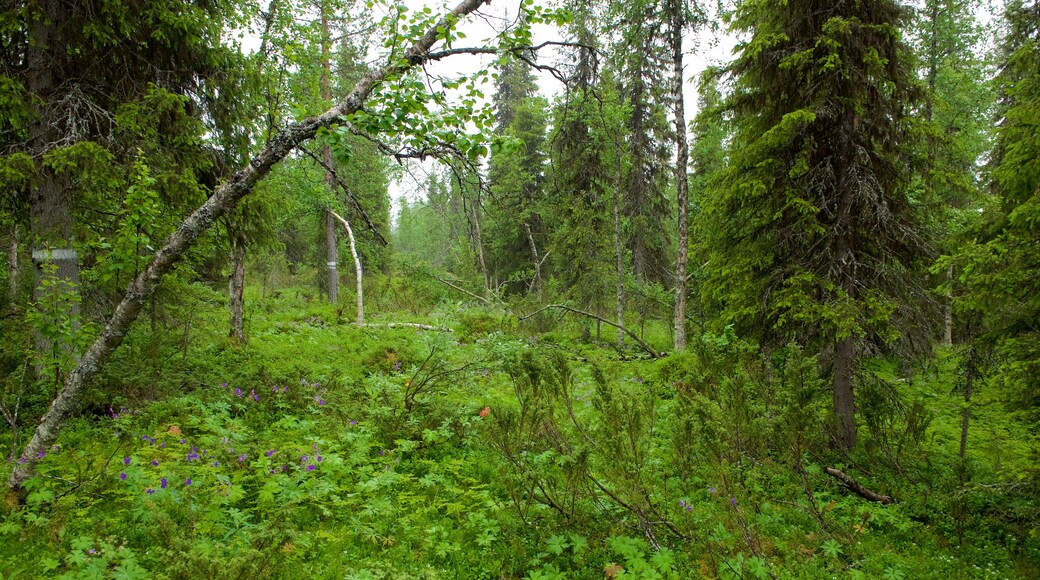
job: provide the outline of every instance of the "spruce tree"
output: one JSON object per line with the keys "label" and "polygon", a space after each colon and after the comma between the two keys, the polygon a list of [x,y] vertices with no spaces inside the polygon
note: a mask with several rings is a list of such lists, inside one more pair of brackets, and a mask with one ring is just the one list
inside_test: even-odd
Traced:
{"label": "spruce tree", "polygon": [[772,2],[750,0],[739,6],[733,27],[750,35],[728,70],[735,90],[726,103],[736,127],[729,167],[718,178],[702,218],[710,234],[707,291],[724,308],[724,318],[768,343],[803,342],[831,352],[836,443],[849,450],[856,442],[853,386],[858,356],[868,344],[893,340],[899,332],[889,320],[901,301],[911,305],[925,295],[915,262],[931,252],[919,232],[915,207],[907,192],[906,144],[908,139],[907,112],[917,98],[908,50],[900,38],[900,26],[906,15],[901,7],[891,0],[832,0],[824,3],[793,0],[780,9]]}

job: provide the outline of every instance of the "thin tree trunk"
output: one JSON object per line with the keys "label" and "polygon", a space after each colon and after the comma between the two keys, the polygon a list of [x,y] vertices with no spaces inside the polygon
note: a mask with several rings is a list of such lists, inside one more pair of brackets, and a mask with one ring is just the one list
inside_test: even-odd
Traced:
{"label": "thin tree trunk", "polygon": [[325,230],[326,236],[328,295],[329,302],[333,304],[338,303],[338,284],[339,278],[337,266],[338,262],[338,246],[336,237],[335,220],[331,210],[326,210],[326,226]]}
{"label": "thin tree trunk", "polygon": [[964,405],[962,413],[961,435],[960,439],[959,456],[962,461],[965,459],[968,438],[970,418],[970,408],[976,371],[975,351],[973,347],[968,354],[964,393]]}
{"label": "thin tree trunk", "polygon": [[20,229],[17,223],[13,223],[11,230],[11,235],[8,248],[8,258],[7,262],[8,284],[9,312],[13,313],[17,312],[19,275],[19,247]]}
{"label": "thin tree trunk", "polygon": [[854,360],[854,339],[851,335],[838,341],[835,346],[833,384],[833,395],[835,415],[838,421],[837,441],[843,449],[850,450],[855,447],[857,434],[854,413],[853,378]]}
{"label": "thin tree trunk", "polygon": [[488,271],[484,254],[481,225],[477,205],[475,202],[470,204],[471,210],[471,216],[470,220],[472,224],[473,242],[477,251],[478,266],[483,277],[485,298],[490,300],[492,292],[492,287]]}
{"label": "thin tree trunk", "polygon": [[244,344],[246,340],[244,329],[244,296],[245,274],[246,246],[240,236],[232,233],[231,238],[231,273],[229,281],[230,337],[240,344]]}
{"label": "thin tree trunk", "polygon": [[378,69],[363,75],[354,88],[346,97],[321,115],[290,124],[269,141],[251,161],[222,185],[170,235],[142,273],[136,277],[98,337],[79,360],[61,390],[37,425],[32,437],[22,454],[26,457],[26,463],[17,465],[8,479],[8,488],[21,489],[26,480],[32,476],[37,458],[48,449],[69,417],[79,406],[84,390],[120,344],[139,314],[144,303],[156,289],[164,276],[171,270],[202,233],[237,204],[273,167],[299,145],[315,136],[319,129],[332,125],[344,116],[358,111],[376,86],[389,76],[396,77],[409,69],[426,62],[430,49],[442,36],[441,30],[450,30],[458,19],[482,6],[488,0],[464,0],[431,28],[399,58]]}
{"label": "thin tree trunk", "polygon": [[953,264],[949,265],[946,273],[950,289],[947,293],[945,298],[944,313],[944,329],[943,344],[947,346],[952,346],[953,342],[953,307],[952,290],[954,275],[954,269]]}
{"label": "thin tree trunk", "polygon": [[[337,266],[338,262],[338,247],[336,234],[337,226],[331,208],[326,215],[326,244],[328,291],[328,299],[331,304],[338,304],[338,285],[339,279]],[[331,102],[331,71],[329,17],[327,3],[323,3],[321,7],[322,43],[321,47],[322,69],[320,81],[322,98],[325,103]],[[324,145],[322,149],[322,157],[327,169],[332,167],[332,155],[328,145]],[[334,176],[330,170],[326,169],[325,180],[331,190],[336,192]]]}
{"label": "thin tree trunk", "polygon": [[[616,162],[613,197],[614,236],[615,254],[615,275],[616,297],[615,310],[616,324],[618,328],[617,335],[618,348],[624,349],[625,333],[623,329],[625,300],[624,291],[624,242],[622,236],[621,201],[622,166],[619,158]],[[620,146],[616,151],[620,156]]]}
{"label": "thin tree trunk", "polygon": [[349,245],[355,267],[357,300],[357,311],[356,322],[358,326],[362,326],[364,322],[363,297],[363,274],[362,265],[356,248],[356,244],[352,229],[348,221],[336,213],[329,210],[330,214],[340,221],[346,230],[348,235]]}
{"label": "thin tree trunk", "polygon": [[677,151],[675,174],[677,189],[678,221],[678,245],[676,275],[674,323],[674,351],[679,352],[685,350],[687,341],[686,326],[686,285],[689,235],[688,214],[688,183],[687,166],[689,154],[684,108],[683,79],[683,59],[682,46],[683,30],[685,23],[682,0],[671,0],[671,43],[673,67],[673,94]]}
{"label": "thin tree trunk", "polygon": [[534,277],[528,291],[537,290],[539,301],[541,298],[542,283],[541,270],[541,262],[533,235],[529,225],[526,221],[522,223],[529,245],[532,255],[534,270]]}

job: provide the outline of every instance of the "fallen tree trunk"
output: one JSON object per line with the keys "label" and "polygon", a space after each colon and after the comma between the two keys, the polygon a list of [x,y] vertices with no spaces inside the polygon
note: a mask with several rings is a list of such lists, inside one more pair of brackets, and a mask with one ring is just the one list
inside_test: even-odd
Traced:
{"label": "fallen tree trunk", "polygon": [[878,502],[886,505],[894,503],[894,499],[889,496],[879,494],[864,487],[849,476],[836,468],[826,467],[824,472],[840,481],[847,488],[854,493],[868,500]]}
{"label": "fallen tree trunk", "polygon": [[273,137],[247,165],[214,191],[213,195],[184,221],[155,254],[145,270],[133,281],[99,336],[83,355],[38,425],[33,436],[21,454],[25,461],[15,468],[8,480],[8,487],[18,490],[33,473],[35,464],[57,437],[66,420],[78,408],[84,390],[120,344],[138,316],[144,303],[157,289],[162,279],[176,264],[202,233],[237,204],[274,166],[302,143],[314,137],[320,129],[333,125],[342,117],[359,111],[376,86],[384,80],[425,62],[433,45],[463,16],[475,10],[489,0],[463,0],[450,13],[445,15],[401,56],[394,58],[382,68],[365,74],[346,97],[321,115],[290,124]]}
{"label": "fallen tree trunk", "polygon": [[448,327],[442,327],[429,325],[418,323],[413,323],[402,322],[398,323],[364,323],[358,326],[365,328],[388,328],[392,329],[399,328],[412,328],[420,330],[426,330],[430,331],[451,333],[455,331]]}

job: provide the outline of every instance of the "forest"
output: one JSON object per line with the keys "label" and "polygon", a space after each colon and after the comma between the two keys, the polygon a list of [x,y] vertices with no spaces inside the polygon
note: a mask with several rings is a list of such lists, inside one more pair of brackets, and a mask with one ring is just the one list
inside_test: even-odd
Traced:
{"label": "forest", "polygon": [[0,277],[0,478],[0,578],[720,578],[1040,578],[1040,2],[963,0],[447,0],[3,0],[0,4],[0,237],[7,256]]}

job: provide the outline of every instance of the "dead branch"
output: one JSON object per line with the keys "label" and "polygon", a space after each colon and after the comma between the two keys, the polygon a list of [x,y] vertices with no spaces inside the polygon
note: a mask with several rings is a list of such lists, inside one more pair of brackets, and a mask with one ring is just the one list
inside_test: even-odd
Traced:
{"label": "dead branch", "polygon": [[894,503],[893,497],[878,494],[864,487],[852,478],[836,468],[826,467],[825,472],[829,475],[837,479],[852,492],[868,500],[878,502],[886,505]]}
{"label": "dead branch", "polygon": [[637,335],[623,326],[599,316],[585,311],[574,308],[564,304],[549,304],[538,309],[527,315],[518,317],[518,320],[523,321],[545,310],[552,308],[558,308],[598,320],[599,321],[619,329],[629,336],[645,349],[652,358],[662,358],[663,355],[659,353]]}

